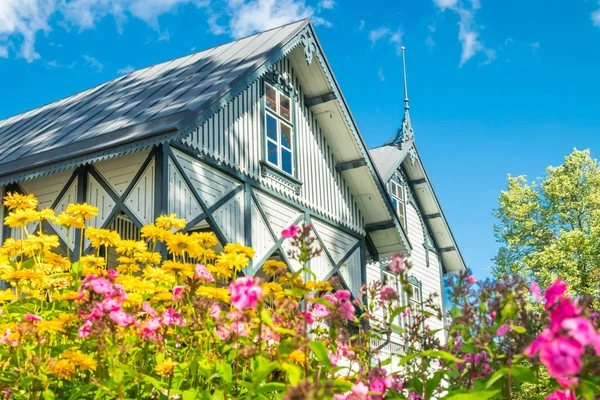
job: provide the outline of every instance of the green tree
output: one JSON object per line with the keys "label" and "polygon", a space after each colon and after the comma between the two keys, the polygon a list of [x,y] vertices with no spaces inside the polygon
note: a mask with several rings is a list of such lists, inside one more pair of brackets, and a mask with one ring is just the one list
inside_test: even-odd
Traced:
{"label": "green tree", "polygon": [[579,151],[575,149],[559,167],[547,167],[545,176],[529,183],[524,176],[508,177],[508,188],[499,196],[499,208],[494,211],[494,215],[499,221],[494,227],[496,238],[502,244],[494,260],[493,274],[498,278],[507,274],[516,274],[537,282],[545,288],[557,277],[562,277],[567,282],[574,293],[592,295],[598,306],[600,289],[600,164],[591,157],[589,150]]}

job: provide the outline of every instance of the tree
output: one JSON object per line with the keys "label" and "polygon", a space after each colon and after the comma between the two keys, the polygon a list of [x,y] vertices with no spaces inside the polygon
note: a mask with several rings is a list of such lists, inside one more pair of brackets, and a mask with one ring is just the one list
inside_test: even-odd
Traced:
{"label": "tree", "polygon": [[557,277],[562,277],[569,285],[574,293],[592,295],[598,306],[600,299],[600,166],[597,160],[592,159],[589,150],[581,151],[575,149],[559,167],[547,167],[545,176],[529,183],[524,176],[508,177],[508,188],[499,195],[499,207],[493,214],[499,221],[494,227],[496,237],[501,246],[494,260],[493,275],[498,278],[508,274],[517,274],[546,287]]}

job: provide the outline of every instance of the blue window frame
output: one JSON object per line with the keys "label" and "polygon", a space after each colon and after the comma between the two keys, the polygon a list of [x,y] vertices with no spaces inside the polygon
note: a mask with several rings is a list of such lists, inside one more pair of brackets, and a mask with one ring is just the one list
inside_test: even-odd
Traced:
{"label": "blue window frame", "polygon": [[292,99],[288,96],[268,83],[265,83],[265,116],[266,138],[265,142],[266,152],[266,161],[271,165],[290,175],[294,176],[294,140],[293,135],[294,133],[292,121]]}

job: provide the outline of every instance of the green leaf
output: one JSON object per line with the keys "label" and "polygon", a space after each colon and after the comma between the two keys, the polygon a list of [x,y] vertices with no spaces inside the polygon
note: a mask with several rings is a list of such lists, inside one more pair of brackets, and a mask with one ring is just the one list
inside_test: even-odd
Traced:
{"label": "green leaf", "polygon": [[196,399],[198,394],[198,390],[194,390],[190,389],[182,392],[182,400],[194,400]]}
{"label": "green leaf", "polygon": [[500,390],[495,390],[491,391],[487,390],[481,391],[474,391],[467,393],[462,393],[451,395],[444,400],[488,400],[494,397],[500,393]]}
{"label": "green leaf", "polygon": [[222,361],[216,365],[216,369],[225,383],[230,384],[232,383],[233,377],[233,372],[231,364],[225,360]]}
{"label": "green leaf", "polygon": [[530,368],[524,366],[518,365],[512,365],[512,374],[515,380],[522,382],[528,382],[532,383],[537,381],[534,373]]}
{"label": "green leaf", "polygon": [[283,383],[277,382],[269,382],[255,389],[254,391],[256,394],[260,394],[276,392],[283,392],[287,386]]}
{"label": "green leaf", "polygon": [[432,398],[432,395],[434,392],[440,385],[441,380],[444,373],[444,371],[438,371],[433,375],[434,376],[426,381],[425,390],[425,394],[426,392],[425,398],[428,399]]}
{"label": "green leaf", "polygon": [[520,326],[512,325],[511,324],[510,329],[518,333],[522,334],[526,332],[526,328]]}
{"label": "green leaf", "polygon": [[42,396],[43,399],[46,400],[54,400],[55,398],[54,392],[50,391],[52,390],[46,389],[48,390],[43,391]]}
{"label": "green leaf", "polygon": [[331,364],[328,356],[328,352],[326,347],[324,343],[323,342],[315,341],[311,341],[310,343],[309,341],[309,346],[316,357],[319,361],[320,362],[327,367],[331,367]]}
{"label": "green leaf", "polygon": [[598,390],[598,387],[593,383],[585,380],[580,383],[580,384],[578,388],[578,391],[580,395],[584,397],[585,400],[595,400],[596,398],[595,394]]}
{"label": "green leaf", "polygon": [[263,308],[260,312],[260,316],[262,321],[268,326],[270,327],[274,327],[274,324],[270,314],[271,314],[269,310]]}
{"label": "green leaf", "polygon": [[302,377],[302,369],[297,365],[292,363],[286,362],[285,362],[280,368],[287,373],[287,377],[289,382],[293,385],[297,385],[300,381]]}
{"label": "green leaf", "polygon": [[456,362],[463,362],[465,361],[455,356],[448,352],[436,350],[428,350],[420,353],[418,354],[421,356],[425,357],[429,357],[443,359],[447,361]]}
{"label": "green leaf", "polygon": [[497,381],[503,377],[508,374],[509,370],[508,368],[503,368],[497,371],[492,375],[490,377],[487,381],[486,386],[485,384],[485,389],[488,389],[494,385]]}

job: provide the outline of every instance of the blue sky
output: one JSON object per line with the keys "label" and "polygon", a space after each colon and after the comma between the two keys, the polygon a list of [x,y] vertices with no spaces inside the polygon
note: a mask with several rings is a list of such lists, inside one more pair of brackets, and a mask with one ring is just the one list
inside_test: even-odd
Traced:
{"label": "blue sky", "polygon": [[598,66],[600,62],[600,3],[595,0],[500,0],[384,0],[371,2],[343,0],[4,0],[0,1],[0,87],[4,95],[0,99],[0,119],[100,84],[132,69],[144,67],[304,17],[312,17],[321,42],[369,146],[376,147],[393,136],[403,117],[401,64],[398,48],[406,45],[411,114],[417,145],[467,264],[478,278],[484,278],[497,248],[493,235],[491,214],[500,191],[505,187],[507,174],[525,174],[532,178],[541,175],[547,165],[558,165],[573,148],[590,148],[595,157],[600,143],[600,127]]}

